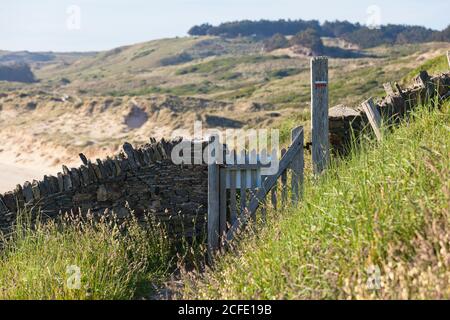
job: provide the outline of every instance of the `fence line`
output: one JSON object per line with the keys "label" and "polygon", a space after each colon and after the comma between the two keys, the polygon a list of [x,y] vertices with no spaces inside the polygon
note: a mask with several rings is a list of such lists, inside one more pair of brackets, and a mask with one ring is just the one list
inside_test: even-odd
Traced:
{"label": "fence line", "polygon": [[[267,198],[270,197],[270,201],[275,211],[288,203],[287,183],[287,169],[292,171],[291,187],[293,204],[300,202],[304,191],[304,156],[303,152],[304,138],[303,127],[295,127],[291,133],[291,143],[288,149],[282,149],[278,170],[275,174],[264,177],[259,174],[263,164],[257,162],[256,164],[248,162],[247,154],[243,154],[246,160],[244,164],[226,164],[222,166],[216,163],[210,165],[211,186],[208,187],[209,203],[213,204],[208,209],[208,232],[208,247],[212,250],[225,247],[250,220],[256,221],[257,209],[261,209],[261,221],[265,222]],[[311,146],[313,173],[318,176],[325,170],[329,162],[330,152],[330,146],[328,106],[328,59],[324,57],[316,57],[311,59],[311,130],[312,142]],[[390,115],[385,111],[381,113],[371,97],[362,103],[358,116],[364,114],[371,126],[378,141],[382,141],[382,117],[386,118]],[[384,87],[389,101],[395,106],[399,101],[403,103],[409,99],[411,93],[405,91],[395,82],[395,88],[389,83],[384,83]],[[429,77],[427,73],[423,72],[415,80],[417,85],[422,89],[426,89],[427,96],[433,94]],[[251,150],[252,158],[259,158],[255,150]],[[281,187],[281,202],[277,197]],[[450,50],[447,54],[450,66]],[[237,159],[234,153],[232,159]],[[437,90],[441,90],[438,84]],[[444,97],[448,97],[448,92]]]}
{"label": "fence line", "polygon": [[[291,144],[288,149],[281,150],[281,158],[277,173],[266,177],[261,176],[262,163],[247,160],[258,158],[255,150],[250,151],[250,157],[244,152],[244,164],[236,164],[236,154],[232,152],[232,164],[219,165],[213,155],[208,168],[208,250],[210,258],[216,250],[224,246],[233,239],[237,231],[244,227],[250,219],[256,221],[257,210],[261,207],[261,219],[265,221],[267,197],[269,193],[273,207],[277,209],[279,205],[277,197],[279,179],[281,183],[281,205],[286,206],[288,202],[287,185],[287,170],[291,169],[292,173],[291,187],[292,191],[292,202],[296,204],[302,199],[304,185],[304,155],[303,151],[304,139],[303,127],[295,127],[291,133]],[[312,137],[312,161],[314,173],[319,174],[326,168],[330,157],[329,144],[328,102],[328,59],[324,57],[316,57],[311,59],[311,115]],[[210,139],[210,145],[219,137],[215,136]],[[237,207],[239,201],[239,211]]]}

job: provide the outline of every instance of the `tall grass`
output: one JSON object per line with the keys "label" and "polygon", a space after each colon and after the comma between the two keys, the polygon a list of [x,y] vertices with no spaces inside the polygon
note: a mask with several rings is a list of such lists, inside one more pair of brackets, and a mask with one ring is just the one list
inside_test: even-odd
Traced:
{"label": "tall grass", "polygon": [[367,140],[347,158],[333,164],[320,179],[310,179],[306,182],[304,199],[299,206],[272,213],[268,223],[259,234],[250,235],[236,246],[238,251],[218,257],[214,268],[202,274],[184,273],[184,287],[178,291],[180,298],[221,299],[265,299],[406,298],[450,298],[450,243],[449,239],[450,167],[449,102],[440,110],[423,108],[412,115],[409,121],[386,136],[381,145]]}
{"label": "tall grass", "polygon": [[420,71],[426,71],[430,74],[436,74],[440,72],[448,72],[449,70],[448,61],[446,55],[444,54],[445,55],[440,55],[432,59],[430,59],[425,62],[418,67],[410,71],[402,80],[403,83],[409,83],[414,77],[418,75]]}
{"label": "tall grass", "polygon": [[163,229],[155,223],[149,220],[147,224],[140,224],[134,219],[120,224],[113,219],[103,218],[100,222],[92,218],[69,217],[56,221],[41,222],[38,218],[36,222],[31,223],[26,213],[22,213],[12,236],[3,240],[3,248],[0,254],[0,299],[129,299],[146,294],[150,294],[153,285],[158,285],[166,275],[171,263],[171,255],[170,244]]}

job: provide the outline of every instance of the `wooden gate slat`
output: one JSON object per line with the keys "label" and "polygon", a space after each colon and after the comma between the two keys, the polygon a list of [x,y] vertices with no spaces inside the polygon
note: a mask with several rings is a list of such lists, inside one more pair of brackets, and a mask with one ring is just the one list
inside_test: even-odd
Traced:
{"label": "wooden gate slat", "polygon": [[240,190],[241,200],[240,198],[241,206],[240,215],[241,215],[245,212],[246,204],[246,171],[240,171]]}
{"label": "wooden gate slat", "polygon": [[364,102],[363,101],[362,107],[376,136],[377,140],[380,141],[382,140],[381,127],[381,116],[376,107],[372,99],[373,98],[371,98]]}
{"label": "wooden gate slat", "polygon": [[219,201],[220,205],[219,216],[219,232],[220,238],[223,238],[226,233],[227,221],[227,199],[226,178],[226,169],[224,168],[220,168],[220,190]]}
{"label": "wooden gate slat", "polygon": [[[292,188],[292,199],[294,203],[298,203],[300,199],[303,192],[303,170],[304,164],[303,153],[303,149],[301,149],[294,158],[290,166],[292,173],[292,178],[291,182]],[[291,140],[293,141],[297,138],[301,140],[301,144],[303,144],[304,137],[303,136],[303,132],[301,127],[297,127],[292,130],[291,135]]]}
{"label": "wooden gate slat", "polygon": [[[281,176],[281,185],[282,191],[281,189],[282,195],[281,194],[282,201],[282,206],[285,207],[287,203],[287,170],[284,170],[284,171]],[[281,155],[282,157],[286,154],[286,150],[284,147],[281,151]]]}
{"label": "wooden gate slat", "polygon": [[[257,194],[256,193],[257,187],[256,170],[251,170],[251,182],[250,195],[250,199]],[[256,221],[256,209],[255,212],[252,212],[252,219]]]}
{"label": "wooden gate slat", "polygon": [[236,179],[237,171],[231,171],[230,174],[231,175],[230,180],[230,219],[231,224],[234,224],[237,219],[237,212],[236,193]]}
{"label": "wooden gate slat", "polygon": [[[215,155],[211,155],[210,149],[209,154],[213,158],[209,160],[208,169],[208,218],[207,222],[208,238],[208,249],[209,257],[211,260],[213,252],[217,250],[219,246],[219,202],[219,167],[216,162]],[[216,136],[211,136],[209,141],[210,145],[208,148],[211,148],[211,145],[220,137]]]}
{"label": "wooden gate slat", "polygon": [[[254,197],[250,201],[247,212],[251,213],[255,211],[259,206],[262,199],[266,197],[267,193],[272,189],[280,177],[282,173],[286,170],[296,155],[303,146],[299,135],[293,142],[282,159],[280,160],[279,164],[279,168],[278,172],[274,175],[268,176],[265,180],[262,186]],[[226,242],[232,240],[236,231],[248,222],[249,215],[244,213],[239,218],[231,227],[227,233]]]}

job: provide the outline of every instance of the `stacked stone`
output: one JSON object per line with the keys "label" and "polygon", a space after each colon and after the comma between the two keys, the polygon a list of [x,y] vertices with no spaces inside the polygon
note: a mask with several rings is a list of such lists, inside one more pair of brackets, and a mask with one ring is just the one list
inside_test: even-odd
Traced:
{"label": "stacked stone", "polygon": [[329,109],[329,133],[330,145],[332,146],[335,153],[342,154],[346,152],[346,147],[350,144],[352,136],[361,132],[364,126],[364,120],[363,112],[358,109],[354,109],[343,105],[339,105]]}
{"label": "stacked stone", "polygon": [[[397,84],[395,84],[395,91],[390,84],[385,84],[385,88],[387,96],[377,101],[376,107],[384,119],[385,123],[396,123],[408,115],[409,112],[421,104],[430,101],[434,102],[436,97],[441,101],[450,97],[450,73],[444,73],[434,77],[430,77],[424,70],[414,79],[412,86],[404,90]],[[357,137],[363,133],[368,123],[366,116],[360,107],[354,108],[339,105],[329,109],[329,118],[330,144],[335,152],[340,153],[345,153],[353,137]]]}
{"label": "stacked stone", "polygon": [[196,165],[175,165],[171,160],[171,152],[180,139],[171,141],[162,140],[158,142],[152,138],[149,144],[135,149],[130,143],[124,143],[122,152],[113,158],[102,160],[90,161],[83,154],[79,154],[83,164],[78,168],[62,167],[63,171],[54,176],[45,176],[42,181],[25,182],[23,186],[19,185],[15,190],[0,196],[0,222],[2,229],[11,226],[18,212],[24,208],[35,213],[40,212],[42,216],[51,218],[66,212],[79,212],[86,213],[88,210],[96,216],[104,215],[105,211],[114,213],[120,220],[131,215],[130,210],[139,216],[149,213],[167,224],[172,234],[178,236],[188,236],[197,235],[204,229],[207,209],[207,168],[206,164]]}

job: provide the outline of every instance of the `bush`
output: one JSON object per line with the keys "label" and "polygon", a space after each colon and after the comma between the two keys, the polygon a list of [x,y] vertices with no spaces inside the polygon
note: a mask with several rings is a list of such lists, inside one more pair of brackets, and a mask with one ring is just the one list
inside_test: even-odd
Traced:
{"label": "bush", "polygon": [[324,50],[324,46],[319,34],[313,29],[307,29],[306,31],[296,34],[290,41],[290,45],[294,46],[298,45],[311,49],[313,55],[319,55],[323,54]]}
{"label": "bush", "polygon": [[0,80],[9,81],[31,83],[36,81],[35,77],[28,64],[24,63],[15,62],[13,63],[6,63],[0,64]]}
{"label": "bush", "polygon": [[279,33],[276,34],[270,38],[264,41],[264,50],[268,52],[274,51],[274,50],[288,47],[289,43],[289,42],[286,38],[286,37]]}

